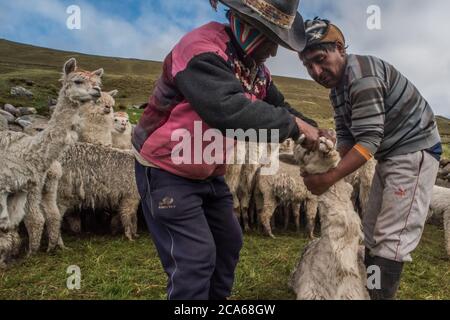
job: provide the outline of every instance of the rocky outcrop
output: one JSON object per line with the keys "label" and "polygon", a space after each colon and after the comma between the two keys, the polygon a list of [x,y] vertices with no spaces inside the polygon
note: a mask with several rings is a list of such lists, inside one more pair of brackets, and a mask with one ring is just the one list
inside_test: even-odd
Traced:
{"label": "rocky outcrop", "polygon": [[11,96],[16,97],[22,97],[31,98],[34,96],[32,92],[20,86],[15,86],[17,87],[12,87],[10,91]]}

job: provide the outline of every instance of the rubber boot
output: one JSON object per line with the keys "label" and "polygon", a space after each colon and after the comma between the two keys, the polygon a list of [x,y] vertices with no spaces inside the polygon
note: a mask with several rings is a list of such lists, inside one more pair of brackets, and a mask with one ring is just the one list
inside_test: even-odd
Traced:
{"label": "rubber boot", "polygon": [[365,264],[367,269],[370,266],[374,265],[379,267],[381,272],[381,289],[368,289],[370,296],[371,300],[394,300],[399,286],[404,263],[375,256],[370,256],[368,250],[366,250],[365,259]]}

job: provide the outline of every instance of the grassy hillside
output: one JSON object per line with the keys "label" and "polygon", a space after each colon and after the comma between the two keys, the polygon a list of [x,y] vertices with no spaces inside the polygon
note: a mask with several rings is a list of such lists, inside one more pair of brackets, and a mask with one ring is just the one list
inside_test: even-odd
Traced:
{"label": "grassy hillside", "polygon": [[[125,106],[146,102],[153,87],[153,82],[160,74],[161,63],[132,59],[127,59],[93,56],[76,53],[60,51],[19,44],[0,39],[0,104],[7,102],[17,106],[33,106],[44,112],[48,102],[49,98],[56,98],[60,87],[58,80],[64,63],[71,57],[77,58],[80,67],[86,70],[94,70],[101,67],[105,69],[105,75],[103,81],[105,90],[119,89],[117,104]],[[32,100],[12,98],[9,93],[10,88],[15,85],[20,85],[32,91],[36,95]],[[34,86],[26,85],[26,81],[34,81]]]}
{"label": "grassy hillside", "polygon": [[[135,104],[137,105],[147,101],[153,87],[153,83],[161,73],[161,63],[157,62],[129,59],[95,56],[49,49],[20,44],[0,39],[0,103],[8,102],[20,106],[33,106],[43,110],[47,106],[48,98],[57,96],[59,85],[58,81],[63,63],[71,57],[77,58],[80,67],[87,70],[93,70],[101,67],[105,68],[104,84],[105,90],[119,89],[118,104],[126,106]],[[296,107],[301,108],[306,114],[317,117],[324,121],[332,116],[329,106],[327,91],[310,81],[278,77],[274,79],[281,88],[290,102]],[[21,85],[29,89],[35,94],[35,98],[31,100],[23,99],[13,99],[9,94],[10,87],[14,85]],[[32,87],[26,84],[29,79],[35,83]]]}
{"label": "grassy hillside", "polygon": [[[159,76],[161,72],[161,63],[159,62],[88,55],[77,53],[54,50],[16,43],[0,39],[0,104],[10,103],[16,106],[29,106],[37,108],[40,113],[45,113],[49,98],[56,98],[59,90],[59,79],[63,63],[71,57],[77,58],[80,67],[87,70],[94,70],[101,67],[105,69],[104,83],[104,90],[119,89],[119,94],[116,100],[118,107],[128,107],[134,105],[139,105],[147,101],[149,96],[152,91],[154,82]],[[332,110],[328,98],[328,91],[311,81],[282,77],[274,77],[274,80],[287,99],[296,109],[317,120],[322,127],[333,128]],[[448,119],[439,116],[438,123],[445,145],[446,156],[450,158],[450,123]],[[35,95],[33,99],[18,98],[12,98],[9,93],[11,86],[20,85],[32,91]],[[133,122],[137,121],[142,111],[129,110]],[[27,85],[28,81],[33,81],[34,85]]]}

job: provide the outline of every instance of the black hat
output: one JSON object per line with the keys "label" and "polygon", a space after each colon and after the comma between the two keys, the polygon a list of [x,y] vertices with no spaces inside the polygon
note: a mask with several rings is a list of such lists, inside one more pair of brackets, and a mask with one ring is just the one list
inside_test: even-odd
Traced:
{"label": "black hat", "polygon": [[297,11],[299,4],[299,0],[209,0],[214,8],[218,1],[236,11],[242,18],[265,34],[269,38],[273,41],[286,48],[299,52],[303,50],[305,45],[305,32],[303,18]]}

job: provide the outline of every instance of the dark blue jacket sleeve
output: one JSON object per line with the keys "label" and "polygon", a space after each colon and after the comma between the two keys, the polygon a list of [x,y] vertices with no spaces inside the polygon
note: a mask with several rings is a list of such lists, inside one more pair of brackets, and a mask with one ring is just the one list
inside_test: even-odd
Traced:
{"label": "dark blue jacket sleeve", "polygon": [[247,98],[240,82],[235,76],[228,64],[220,57],[213,53],[204,53],[193,58],[188,64],[187,68],[176,75],[175,80],[177,87],[198,114],[210,127],[218,129],[225,135],[226,129],[268,129],[270,138],[270,130],[277,129],[279,133],[280,142],[290,138],[298,139],[299,131],[295,121],[295,115],[286,104],[270,104],[281,100],[279,96],[269,95],[269,99],[265,101],[260,100],[252,101]]}

